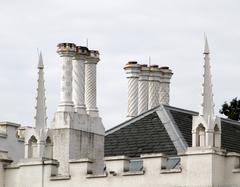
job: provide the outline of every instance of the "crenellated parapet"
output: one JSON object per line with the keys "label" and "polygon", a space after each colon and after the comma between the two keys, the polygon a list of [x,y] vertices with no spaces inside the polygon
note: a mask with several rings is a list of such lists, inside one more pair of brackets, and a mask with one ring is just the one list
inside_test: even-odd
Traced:
{"label": "crenellated parapet", "polygon": [[24,158],[24,136],[19,137],[18,133],[21,126],[18,124],[10,122],[0,122],[0,150],[9,152],[8,153],[8,156],[15,162],[16,162],[21,159]]}

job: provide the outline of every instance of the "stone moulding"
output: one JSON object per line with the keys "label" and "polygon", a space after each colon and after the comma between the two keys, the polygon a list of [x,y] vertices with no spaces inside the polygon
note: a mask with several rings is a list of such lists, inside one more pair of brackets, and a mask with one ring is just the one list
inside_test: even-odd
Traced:
{"label": "stone moulding", "polygon": [[50,179],[52,181],[65,180],[70,180],[71,178],[71,176],[70,175],[66,175],[65,177],[65,175],[61,176],[62,175],[59,175],[55,176],[51,176]]}
{"label": "stone moulding", "polygon": [[160,174],[168,174],[177,173],[181,173],[182,172],[182,168],[177,168],[179,169],[164,169],[160,170]]}

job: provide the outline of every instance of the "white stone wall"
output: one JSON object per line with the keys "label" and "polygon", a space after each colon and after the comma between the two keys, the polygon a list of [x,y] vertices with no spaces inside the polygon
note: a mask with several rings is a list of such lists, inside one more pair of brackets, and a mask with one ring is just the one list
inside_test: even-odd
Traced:
{"label": "white stone wall", "polygon": [[0,150],[9,152],[8,153],[8,155],[12,160],[17,161],[22,158],[24,158],[24,140],[17,137],[17,128],[21,126],[20,125],[8,122],[1,122],[0,125]]}
{"label": "white stone wall", "polygon": [[126,171],[128,161],[128,157],[118,156],[105,158],[106,169],[106,173],[102,175],[95,175],[87,174],[90,169],[91,171],[91,160],[87,159],[71,160],[69,166],[70,176],[56,176],[57,162],[51,161],[35,161],[21,162],[16,166],[8,166],[4,173],[5,187],[24,187],[35,185],[33,186],[56,187],[64,187],[68,186],[75,187],[75,186],[90,187],[96,186],[103,187],[121,187],[125,186],[138,187],[154,187],[158,186],[169,187],[217,187],[237,187],[240,183],[240,179],[239,154],[227,154],[223,151],[219,149],[205,148],[190,148],[185,154],[181,155],[181,169],[163,169],[167,158],[162,154],[146,154],[141,156],[143,163],[143,170],[136,172]]}
{"label": "white stone wall", "polygon": [[92,117],[87,114],[80,114],[76,112],[57,112],[52,123],[53,139],[53,158],[58,160],[60,162],[59,169],[59,173],[62,175],[69,175],[69,160],[75,160],[83,158],[89,158],[93,160],[94,172],[98,172],[103,170],[104,145],[104,139],[105,131],[100,117]]}

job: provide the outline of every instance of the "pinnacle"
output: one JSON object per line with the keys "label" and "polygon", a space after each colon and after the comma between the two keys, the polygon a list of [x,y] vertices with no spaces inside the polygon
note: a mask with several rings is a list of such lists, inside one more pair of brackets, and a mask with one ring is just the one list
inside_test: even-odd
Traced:
{"label": "pinnacle", "polygon": [[205,43],[204,50],[204,54],[209,54],[210,53],[209,48],[207,37],[205,34]]}
{"label": "pinnacle", "polygon": [[43,62],[42,53],[40,51],[39,58],[38,66],[39,70],[40,68],[44,68]]}

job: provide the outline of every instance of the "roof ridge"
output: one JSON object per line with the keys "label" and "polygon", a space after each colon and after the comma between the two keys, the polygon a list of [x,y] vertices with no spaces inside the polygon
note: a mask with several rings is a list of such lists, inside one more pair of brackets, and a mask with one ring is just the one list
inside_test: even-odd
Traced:
{"label": "roof ridge", "polygon": [[168,105],[164,105],[165,108],[170,109],[176,111],[186,112],[185,113],[196,115],[194,114],[198,115],[199,113],[195,111],[181,108]]}
{"label": "roof ridge", "polygon": [[233,119],[223,118],[221,116],[221,120],[227,122],[231,122],[231,124],[235,124],[240,126],[240,121],[232,120]]}
{"label": "roof ridge", "polygon": [[193,111],[172,106],[163,104],[161,104],[141,114],[134,117],[119,124],[118,125],[111,128],[107,130],[106,131],[106,135],[110,133],[110,131],[113,131],[114,132],[120,128],[127,126],[127,125],[133,123],[131,122],[135,122],[135,121],[140,119],[154,112],[162,106],[166,107],[165,108],[177,111],[179,111],[187,113],[194,115],[198,115],[198,112]]}

